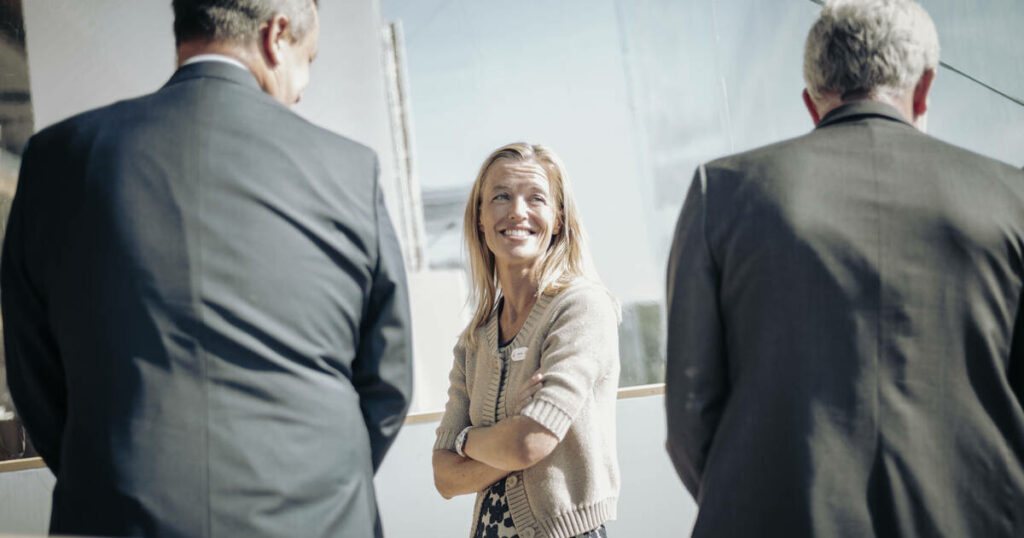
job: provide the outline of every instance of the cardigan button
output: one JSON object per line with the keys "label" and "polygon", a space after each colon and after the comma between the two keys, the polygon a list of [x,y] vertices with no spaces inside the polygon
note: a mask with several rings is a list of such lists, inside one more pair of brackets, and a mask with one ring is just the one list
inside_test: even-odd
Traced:
{"label": "cardigan button", "polygon": [[506,487],[510,488],[514,488],[518,483],[518,478],[514,475],[510,475],[506,482]]}
{"label": "cardigan button", "polygon": [[519,533],[522,538],[533,538],[535,534],[534,529],[530,528],[525,528],[527,529],[524,529]]}

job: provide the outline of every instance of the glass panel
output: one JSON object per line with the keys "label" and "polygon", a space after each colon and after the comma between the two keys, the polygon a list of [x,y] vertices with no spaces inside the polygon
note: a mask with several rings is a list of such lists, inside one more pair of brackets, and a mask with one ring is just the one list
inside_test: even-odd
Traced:
{"label": "glass panel", "polygon": [[928,116],[928,132],[937,138],[988,156],[999,159],[1019,167],[1024,163],[1024,107],[985,88],[958,74],[946,69],[940,69],[933,85]]}
{"label": "glass panel", "polygon": [[987,85],[1018,100],[1024,99],[1024,50],[1019,43],[1019,29],[1024,23],[1024,3],[1013,0],[995,0],[983,3],[965,3],[952,0],[931,0],[923,2],[938,27],[943,62],[964,74],[945,68],[939,70],[931,93],[928,130],[936,137],[1020,167],[1024,162],[1024,107],[982,85]]}
{"label": "glass panel", "polygon": [[988,0],[984,2],[965,2],[961,0],[920,0],[933,19],[939,32],[942,61],[967,72],[979,80],[1018,98],[1024,98],[1024,49],[1020,42],[1020,32],[1024,24],[1024,4],[1018,0]]}
{"label": "glass panel", "polygon": [[[654,261],[644,211],[653,197],[649,182],[643,182],[643,161],[634,134],[637,128],[627,64],[624,60],[620,4],[613,1],[520,2],[511,10],[502,2],[456,1],[428,4],[410,0],[382,2],[385,19],[403,22],[418,174],[422,185],[430,268],[461,266],[461,220],[466,194],[481,161],[491,150],[508,142],[523,139],[550,145],[565,161],[573,180],[579,206],[594,247],[595,262],[606,283],[623,303],[625,321],[621,335],[624,363],[637,363],[637,368],[624,368],[624,380],[636,377],[630,384],[660,380],[662,368],[642,368],[643,363],[660,358],[662,271]],[[636,260],[625,265],[618,260]]]}
{"label": "glass panel", "polygon": [[[803,41],[821,6],[812,0],[707,2],[699,0],[569,0],[556,3],[525,0],[514,5],[491,0],[381,0],[383,19],[404,24],[413,122],[427,229],[429,266],[436,269],[461,267],[461,218],[467,193],[480,161],[496,146],[521,138],[550,145],[568,164],[600,274],[625,307],[620,337],[624,385],[661,381],[663,374],[663,274],[676,218],[694,169],[701,162],[808,132],[813,126],[801,100]],[[1001,0],[979,7],[952,0],[924,1],[939,26],[945,61],[1003,90],[1018,95],[1024,87],[1022,48],[1015,46],[1022,10],[1018,1]],[[931,132],[943,139],[1019,164],[1024,133],[1021,107],[944,68],[934,87]]]}

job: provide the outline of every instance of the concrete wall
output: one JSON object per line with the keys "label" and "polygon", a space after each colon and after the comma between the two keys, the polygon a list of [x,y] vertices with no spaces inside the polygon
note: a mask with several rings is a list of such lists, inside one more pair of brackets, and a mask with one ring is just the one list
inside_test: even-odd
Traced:
{"label": "concrete wall", "polygon": [[[662,395],[620,400],[618,407],[618,448],[622,477],[622,485],[618,520],[607,524],[610,536],[626,538],[648,536],[682,536],[688,534],[696,514],[696,507],[676,476],[664,448],[665,432],[664,404]],[[441,498],[433,488],[430,460],[436,422],[405,426],[378,473],[376,483],[381,515],[386,536],[397,538],[444,538],[467,535],[472,516],[473,497],[464,496],[448,501]],[[54,477],[45,469],[0,473],[0,533],[44,534],[47,526]]]}

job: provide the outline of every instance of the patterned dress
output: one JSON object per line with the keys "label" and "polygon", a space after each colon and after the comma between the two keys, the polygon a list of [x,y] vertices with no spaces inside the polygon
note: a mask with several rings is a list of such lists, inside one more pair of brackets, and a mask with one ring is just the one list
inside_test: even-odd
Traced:
{"label": "patterned dress", "polygon": [[[519,538],[511,514],[506,494],[505,477],[492,484],[483,497],[479,515],[474,533],[472,538]],[[498,352],[502,362],[501,378],[499,394],[494,411],[495,423],[508,417],[503,409],[507,391],[508,363],[511,341],[499,345]],[[602,526],[579,536],[575,538],[607,538],[606,528]]]}

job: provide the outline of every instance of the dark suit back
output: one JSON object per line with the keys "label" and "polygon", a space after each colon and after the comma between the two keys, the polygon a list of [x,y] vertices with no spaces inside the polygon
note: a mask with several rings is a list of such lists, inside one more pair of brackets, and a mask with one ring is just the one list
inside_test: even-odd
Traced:
{"label": "dark suit back", "polygon": [[694,536],[1024,536],[1024,318],[1020,311],[1024,273],[1024,173],[921,134],[885,105],[867,102],[840,107],[807,136],[713,162],[694,181],[681,217],[669,269],[669,355],[666,392],[670,452],[682,478],[700,504]]}
{"label": "dark suit back", "polygon": [[372,536],[377,515],[371,476],[402,422],[411,390],[408,310],[401,256],[382,201],[373,151],[306,122],[259,90],[253,75],[231,65],[205,62],[182,67],[161,91],[75,117],[37,134],[28,145],[4,254],[3,291],[11,388],[30,435],[57,476],[51,531],[72,534],[211,536]]}

